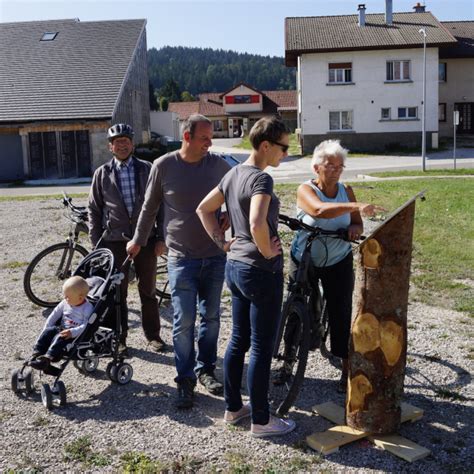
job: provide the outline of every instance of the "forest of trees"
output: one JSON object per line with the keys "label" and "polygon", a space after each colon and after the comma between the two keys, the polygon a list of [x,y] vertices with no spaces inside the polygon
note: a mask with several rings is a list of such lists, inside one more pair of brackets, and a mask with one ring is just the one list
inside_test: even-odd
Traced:
{"label": "forest of trees", "polygon": [[167,46],[159,49],[153,48],[148,51],[148,68],[150,83],[150,98],[154,95],[157,99],[151,108],[156,108],[160,102],[166,104],[173,101],[185,101],[194,100],[194,96],[206,92],[224,92],[240,82],[244,82],[260,90],[287,90],[296,88],[295,69],[284,66],[284,58],[257,55],[205,48],[173,47]]}

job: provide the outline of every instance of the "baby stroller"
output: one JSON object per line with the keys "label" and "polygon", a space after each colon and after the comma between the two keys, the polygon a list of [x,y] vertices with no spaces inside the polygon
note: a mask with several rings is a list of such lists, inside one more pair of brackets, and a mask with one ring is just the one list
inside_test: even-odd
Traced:
{"label": "baby stroller", "polygon": [[[102,248],[93,251],[80,262],[74,274],[85,278],[89,284],[90,288],[87,298],[94,306],[94,310],[91,315],[85,330],[68,344],[60,361],[55,365],[51,365],[43,373],[55,377],[52,384],[43,383],[41,389],[41,397],[43,405],[48,409],[52,408],[55,403],[61,406],[66,404],[66,391],[65,384],[60,378],[67,365],[72,361],[74,366],[82,373],[86,374],[94,372],[98,368],[99,358],[109,357],[113,359],[107,365],[106,374],[111,381],[123,385],[131,381],[133,374],[133,369],[131,365],[124,361],[124,357],[118,350],[120,334],[120,284],[124,274],[116,269],[112,252]],[[33,373],[29,366],[31,359],[26,361],[20,369],[13,370],[11,374],[11,389],[16,393],[23,391],[30,393],[34,390]]]}

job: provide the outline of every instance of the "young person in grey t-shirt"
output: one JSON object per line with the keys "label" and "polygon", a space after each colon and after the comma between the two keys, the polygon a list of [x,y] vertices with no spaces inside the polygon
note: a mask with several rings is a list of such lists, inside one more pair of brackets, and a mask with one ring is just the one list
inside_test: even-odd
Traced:
{"label": "young person in grey t-shirt", "polygon": [[[218,184],[230,167],[222,158],[209,152],[213,133],[212,122],[204,116],[196,114],[186,120],[183,127],[183,142],[180,150],[160,157],[153,164],[146,190],[144,202],[133,239],[127,246],[128,253],[134,258],[146,241],[160,207],[163,211],[163,227],[168,254],[168,272],[173,309],[173,342],[177,375],[175,379],[178,389],[176,408],[192,408],[196,378],[212,394],[221,394],[224,386],[216,378],[214,373],[217,357],[217,342],[220,324],[220,302],[226,258],[224,253],[208,236],[195,212],[197,206],[210,190]],[[199,310],[200,318],[196,355],[194,339],[197,305]],[[228,228],[227,219],[222,212],[220,221],[223,231]]]}
{"label": "young person in grey t-shirt", "polygon": [[[280,240],[277,234],[279,201],[273,191],[273,181],[270,175],[262,171],[268,166],[277,167],[282,159],[287,156],[289,132],[282,120],[276,117],[265,117],[256,122],[250,132],[249,138],[253,148],[251,155],[243,164],[232,169],[199,205],[197,212],[206,230],[217,245],[228,253],[226,269],[226,282],[232,293],[232,316],[233,322],[232,335],[227,348],[224,360],[224,392],[226,404],[224,419],[225,423],[234,424],[248,416],[252,417],[251,432],[254,438],[287,434],[295,428],[294,421],[275,417],[269,414],[268,392],[272,352],[280,318],[283,289],[283,259]],[[225,202],[231,223],[232,239],[227,242],[214,213]],[[250,405],[242,405],[241,386],[245,355],[251,346],[251,352],[247,375],[247,383],[250,396]]]}

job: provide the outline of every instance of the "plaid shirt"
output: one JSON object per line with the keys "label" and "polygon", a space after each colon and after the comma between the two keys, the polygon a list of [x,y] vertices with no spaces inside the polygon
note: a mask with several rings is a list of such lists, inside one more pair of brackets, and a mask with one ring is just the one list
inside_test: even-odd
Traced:
{"label": "plaid shirt", "polygon": [[133,161],[132,157],[124,161],[114,160],[119,180],[119,183],[123,200],[128,212],[129,216],[132,216],[135,199],[135,173]]}

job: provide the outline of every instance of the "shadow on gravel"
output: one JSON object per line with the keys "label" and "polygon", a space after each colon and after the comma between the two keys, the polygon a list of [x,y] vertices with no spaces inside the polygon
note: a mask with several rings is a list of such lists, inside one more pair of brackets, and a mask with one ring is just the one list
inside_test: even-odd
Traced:
{"label": "shadow on gravel", "polygon": [[405,389],[418,389],[422,388],[432,390],[434,395],[443,398],[450,398],[462,400],[474,400],[473,398],[466,397],[458,393],[462,388],[470,384],[472,380],[472,375],[460,366],[453,364],[436,356],[431,356],[417,353],[409,352],[407,358],[416,357],[429,364],[438,364],[440,369],[446,369],[455,374],[455,379],[445,384],[436,384],[424,374],[422,370],[407,365],[405,380]]}
{"label": "shadow on gravel", "polygon": [[[120,385],[111,383],[101,392],[86,399],[77,401],[69,401],[64,408],[56,408],[51,412],[55,415],[62,417],[70,421],[81,422],[89,420],[100,420],[106,422],[123,422],[163,416],[191,427],[204,428],[213,424],[213,420],[199,410],[199,406],[203,404],[209,396],[199,393],[195,408],[185,411],[177,411],[173,405],[177,394],[176,389],[164,384],[157,383],[143,384],[132,380],[128,385]],[[97,378],[106,378],[105,373],[97,370]],[[31,399],[40,401],[38,394]]]}

